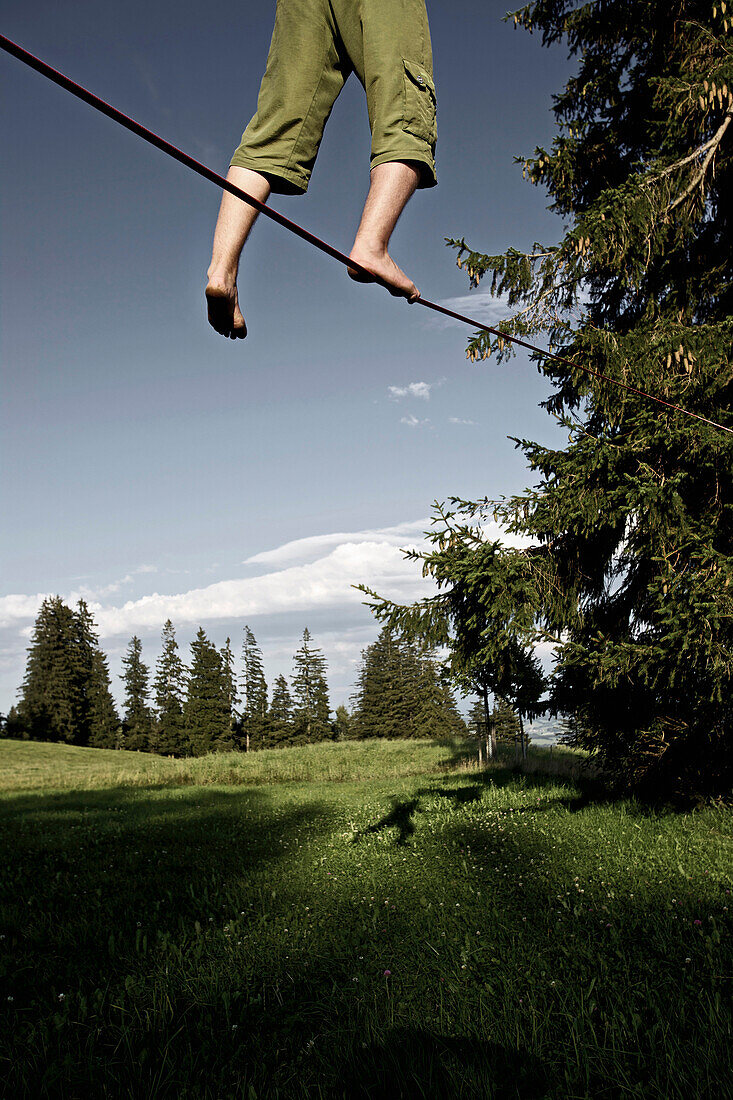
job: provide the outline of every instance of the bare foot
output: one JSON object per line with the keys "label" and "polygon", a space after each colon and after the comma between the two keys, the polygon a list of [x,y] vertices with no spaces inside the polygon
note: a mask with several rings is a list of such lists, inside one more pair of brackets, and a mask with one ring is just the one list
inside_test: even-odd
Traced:
{"label": "bare foot", "polygon": [[[354,260],[373,275],[377,276],[389,284],[387,288],[392,295],[406,297],[411,303],[420,297],[420,293],[412,281],[393,261],[386,250],[374,249],[357,241],[350,253],[350,259]],[[361,282],[375,281],[350,266],[346,271],[354,281]]]}
{"label": "bare foot", "polygon": [[231,339],[242,339],[246,337],[247,331],[246,323],[239,307],[236,283],[211,275],[205,291],[207,302],[209,324],[219,333]]}

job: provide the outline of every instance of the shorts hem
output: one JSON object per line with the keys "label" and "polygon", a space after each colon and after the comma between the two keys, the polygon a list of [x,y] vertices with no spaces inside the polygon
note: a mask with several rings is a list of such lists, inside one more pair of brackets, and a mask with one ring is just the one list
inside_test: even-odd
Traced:
{"label": "shorts hem", "polygon": [[242,167],[258,173],[264,176],[269,180],[272,192],[278,194],[306,194],[309,184],[309,177],[301,172],[254,158],[235,153],[230,162],[230,167]]}
{"label": "shorts hem", "polygon": [[379,154],[371,158],[370,167],[373,168],[381,164],[396,161],[411,162],[420,164],[422,168],[418,185],[418,189],[430,188],[437,185],[437,178],[434,159],[427,153],[411,149],[407,150],[397,150]]}

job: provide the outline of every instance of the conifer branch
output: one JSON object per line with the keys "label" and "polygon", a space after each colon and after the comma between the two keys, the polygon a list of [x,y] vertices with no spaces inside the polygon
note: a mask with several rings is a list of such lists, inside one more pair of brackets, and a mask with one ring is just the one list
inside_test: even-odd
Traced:
{"label": "conifer branch", "polygon": [[725,119],[714,136],[705,144],[688,157],[665,170],[662,175],[667,174],[671,171],[688,163],[706,151],[708,152],[701,165],[699,170],[683,193],[666,208],[668,213],[684,202],[704,180],[710,164],[733,117],[733,106],[731,106],[726,113]]}

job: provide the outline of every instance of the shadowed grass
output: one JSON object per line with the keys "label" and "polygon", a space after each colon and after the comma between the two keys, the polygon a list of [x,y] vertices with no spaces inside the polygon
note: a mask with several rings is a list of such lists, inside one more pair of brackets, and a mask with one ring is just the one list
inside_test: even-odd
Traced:
{"label": "shadowed grass", "polygon": [[[683,814],[649,812],[631,802],[592,802],[577,784],[554,776],[518,774],[500,765],[484,774],[459,768],[440,774],[430,743],[423,745],[425,773],[359,781],[203,786],[101,786],[95,790],[8,792],[0,801],[0,841],[6,856],[0,884],[0,1095],[11,1097],[68,1096],[307,1098],[521,1097],[682,1100],[729,1097],[732,832],[730,811],[714,808]],[[323,747],[348,754],[348,745]]]}

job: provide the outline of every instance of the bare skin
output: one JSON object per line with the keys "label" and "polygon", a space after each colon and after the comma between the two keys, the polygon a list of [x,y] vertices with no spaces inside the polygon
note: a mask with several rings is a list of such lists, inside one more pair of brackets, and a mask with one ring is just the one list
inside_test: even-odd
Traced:
{"label": "bare skin", "polygon": [[[377,166],[372,170],[370,188],[350,258],[387,284],[391,294],[415,301],[420,292],[389,256],[388,244],[401,213],[416,188],[419,178],[419,169],[406,162],[394,161]],[[241,252],[258,215],[256,210],[228,192],[224,192],[217,222],[206,290],[209,323],[220,334],[232,339],[241,339],[247,336],[246,324],[238,302],[237,279]],[[227,177],[228,181],[265,203],[270,195],[270,184],[263,175],[245,168],[230,167]],[[365,282],[373,280],[349,267],[347,273],[356,281]]]}
{"label": "bare skin", "polygon": [[[379,165],[372,169],[370,187],[358,231],[349,257],[387,283],[393,295],[406,297],[412,302],[419,298],[419,292],[410,278],[394,263],[388,252],[389,241],[399,218],[419,182],[419,170],[410,163],[395,161]],[[368,281],[364,275],[349,267],[348,274],[357,281]]]}
{"label": "bare skin", "polygon": [[[246,324],[238,303],[237,278],[241,252],[258,215],[257,210],[228,192],[224,192],[215,231],[211,262],[207,274],[206,296],[209,322],[218,333],[232,339],[244,339],[247,334]],[[232,166],[228,171],[227,180],[262,202],[266,202],[270,194],[270,185],[266,177],[249,169]]]}

